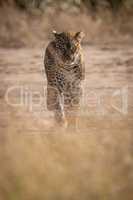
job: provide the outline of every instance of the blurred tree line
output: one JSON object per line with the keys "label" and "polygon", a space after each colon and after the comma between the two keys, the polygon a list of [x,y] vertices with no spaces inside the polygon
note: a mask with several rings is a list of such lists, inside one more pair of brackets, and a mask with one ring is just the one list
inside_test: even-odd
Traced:
{"label": "blurred tree line", "polygon": [[8,4],[15,3],[20,9],[24,9],[35,8],[43,10],[47,9],[48,6],[55,7],[55,6],[58,7],[65,9],[64,10],[68,8],[73,7],[79,8],[79,9],[84,7],[85,8],[89,11],[90,10],[93,12],[98,12],[96,11],[100,8],[106,8],[111,10],[114,12],[118,12],[121,7],[125,6],[129,8],[133,8],[133,0],[64,0],[66,1],[62,0],[0,0],[0,6],[4,4]]}

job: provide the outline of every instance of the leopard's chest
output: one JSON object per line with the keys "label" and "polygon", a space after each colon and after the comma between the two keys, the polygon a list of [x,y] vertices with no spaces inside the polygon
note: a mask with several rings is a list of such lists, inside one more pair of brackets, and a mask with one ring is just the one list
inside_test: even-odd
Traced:
{"label": "leopard's chest", "polygon": [[57,86],[60,91],[65,91],[72,90],[79,85],[80,81],[80,73],[79,66],[74,66],[73,68],[68,70],[64,69],[59,69],[57,70],[55,75],[56,77]]}

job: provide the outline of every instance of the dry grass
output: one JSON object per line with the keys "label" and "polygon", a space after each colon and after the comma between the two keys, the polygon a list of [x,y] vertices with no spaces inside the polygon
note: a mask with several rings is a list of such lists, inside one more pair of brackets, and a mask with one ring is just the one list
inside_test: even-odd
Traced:
{"label": "dry grass", "polygon": [[[0,193],[0,200],[56,200],[133,200],[133,194],[132,188],[133,178],[132,133],[133,110],[132,109],[133,96],[132,87],[133,74],[132,65],[132,56],[133,52],[132,45],[132,30],[131,21],[126,22],[126,15],[123,19],[121,24],[121,18],[116,23],[109,13],[104,16],[92,18],[86,14],[75,14],[59,13],[51,9],[42,15],[35,11],[29,14],[19,11],[13,7],[2,7],[0,11],[0,78],[1,82],[0,87]],[[25,85],[42,93],[43,86],[46,86],[46,80],[42,74],[43,62],[43,52],[38,48],[21,48],[24,47],[46,46],[47,40],[50,39],[50,33],[53,28],[59,31],[71,29],[77,30],[82,29],[86,34],[85,42],[89,42],[89,46],[85,47],[86,79],[84,84],[87,95],[91,89],[103,96],[102,102],[107,110],[106,115],[97,115],[93,109],[88,111],[93,114],[89,116],[81,116],[79,120],[77,132],[63,130],[58,127],[54,127],[52,119],[46,110],[42,113],[29,111],[26,106],[14,108],[8,105],[4,97],[8,88],[15,85]],[[126,115],[117,114],[113,115],[115,111],[107,105],[110,100],[110,88],[120,89],[125,86],[129,86],[129,113]],[[13,100],[19,99],[19,94],[18,92],[13,95]],[[82,109],[87,110],[87,104]],[[106,45],[98,45],[105,42],[106,40]],[[91,46],[91,42],[97,44]],[[103,20],[106,15],[107,21]],[[124,42],[130,41],[124,45]],[[109,42],[114,40],[115,43]]]}
{"label": "dry grass", "polygon": [[[53,200],[57,199],[86,200],[132,200],[133,194],[132,188],[133,176],[132,139],[132,132],[133,128],[132,121],[133,117],[132,102],[133,98],[132,87],[132,47],[129,45],[126,46],[122,44],[120,46],[115,44],[102,46],[101,45],[85,47],[86,74],[86,78],[84,86],[86,86],[86,94],[90,93],[90,89],[95,91],[99,94],[104,95],[102,99],[104,107],[108,112],[104,115],[97,115],[94,108],[88,108],[88,100],[84,107],[85,110],[89,109],[89,117],[85,114],[79,118],[78,128],[77,132],[63,130],[58,127],[54,127],[53,121],[46,109],[41,105],[41,109],[44,109],[42,114],[37,110],[30,111],[24,104],[22,107],[15,107],[8,105],[4,97],[8,88],[18,85],[24,85],[42,94],[42,88],[46,85],[46,81],[41,72],[43,65],[40,49],[0,49],[0,78],[1,82],[0,87],[0,147],[0,199],[5,200],[25,199],[30,200],[38,199]],[[114,91],[125,86],[129,85],[129,112],[125,115],[118,112],[110,107],[110,88],[114,87]],[[15,91],[10,98],[16,102],[20,99],[19,92]],[[44,102],[46,100],[44,95]],[[117,101],[114,99],[116,105]]]}
{"label": "dry grass", "polygon": [[51,31],[54,29],[58,31],[69,30],[75,30],[79,31],[79,29],[84,31],[86,34],[85,42],[93,43],[98,41],[102,42],[107,41],[105,42],[111,41],[115,39],[115,41],[128,40],[132,41],[132,36],[133,30],[131,25],[132,21],[132,15],[129,15],[130,21],[128,20],[128,16],[125,11],[121,11],[118,16],[114,16],[108,11],[103,12],[103,10],[99,11],[98,15],[94,17],[91,16],[85,12],[71,13],[60,11],[57,9],[51,8],[47,9],[45,13],[41,13],[40,11],[36,10],[32,10],[28,13],[29,12],[19,10],[13,6],[4,6],[0,8],[0,24],[1,28],[0,37],[0,46],[7,47],[39,46],[43,44],[45,40],[49,39]]}
{"label": "dry grass", "polygon": [[[78,200],[82,199],[101,200],[105,199],[114,200],[132,200],[132,181],[133,163],[131,147],[132,144],[131,139],[131,132],[129,132],[129,124],[124,120],[114,126],[114,121],[111,126],[111,121],[95,119],[88,120],[87,133],[82,130],[79,134],[75,134],[71,132],[61,131],[60,130],[51,132],[50,134],[46,134],[44,125],[44,132],[39,132],[39,128],[36,133],[31,131],[16,131],[13,127],[18,120],[12,117],[9,122],[13,124],[8,127],[6,135],[0,134],[4,137],[1,143],[0,157],[1,163],[0,190],[0,198],[4,200],[11,199],[24,199],[28,200],[39,199],[39,200],[44,199],[50,200],[51,199],[67,199]],[[90,123],[96,126],[96,130],[94,130],[90,127]],[[33,127],[36,121],[32,122],[29,121]],[[84,119],[81,123],[84,124]]]}

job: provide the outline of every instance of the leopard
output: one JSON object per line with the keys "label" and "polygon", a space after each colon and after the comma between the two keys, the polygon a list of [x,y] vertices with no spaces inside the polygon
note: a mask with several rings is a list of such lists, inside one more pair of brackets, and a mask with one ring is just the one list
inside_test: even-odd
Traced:
{"label": "leopard", "polygon": [[83,51],[81,45],[81,43],[85,35],[83,31],[75,32],[70,31],[66,32],[59,32],[53,31],[53,40],[49,42],[46,48],[45,52],[44,61],[44,65],[47,82],[47,88],[46,99],[47,109],[54,112],[55,119],[58,124],[65,124],[66,126],[71,123],[74,123],[72,119],[75,119],[78,111],[80,107],[80,101],[82,94],[82,89],[81,84],[85,77],[85,65],[83,55]]}

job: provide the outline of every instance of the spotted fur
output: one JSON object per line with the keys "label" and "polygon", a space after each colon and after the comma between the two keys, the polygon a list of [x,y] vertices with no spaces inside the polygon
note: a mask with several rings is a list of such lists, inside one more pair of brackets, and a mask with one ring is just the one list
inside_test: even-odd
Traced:
{"label": "spotted fur", "polygon": [[54,34],[55,38],[52,42],[51,41],[46,49],[44,62],[46,75],[47,79],[47,108],[54,111],[58,117],[59,121],[64,118],[64,113],[65,109],[67,111],[79,106],[80,97],[81,93],[81,80],[83,80],[85,75],[83,58],[82,57],[82,51],[81,46],[80,44],[83,37],[83,33],[81,32],[74,33],[68,32],[56,33],[54,30]]}

